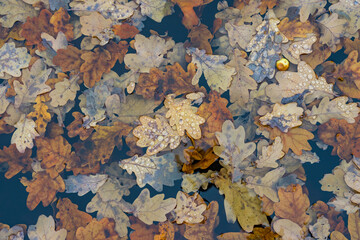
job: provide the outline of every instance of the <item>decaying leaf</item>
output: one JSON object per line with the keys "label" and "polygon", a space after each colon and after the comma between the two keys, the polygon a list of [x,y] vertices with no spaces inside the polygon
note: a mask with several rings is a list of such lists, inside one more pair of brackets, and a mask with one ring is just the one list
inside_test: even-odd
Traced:
{"label": "decaying leaf", "polygon": [[15,47],[15,43],[5,43],[0,49],[0,77],[4,77],[4,73],[10,74],[12,76],[16,77],[20,77],[21,75],[20,69],[28,67],[30,62],[31,56],[32,55],[28,54],[26,48],[17,48]]}
{"label": "decaying leaf", "polygon": [[5,147],[1,150],[0,151],[0,163],[7,162],[9,166],[9,168],[5,174],[5,176],[8,180],[14,176],[21,171],[24,172],[31,170],[31,166],[32,160],[30,157],[32,152],[30,149],[26,149],[23,153],[20,153],[17,149],[15,144],[11,144],[9,147]]}
{"label": "decaying leaf", "polygon": [[83,227],[79,227],[76,232],[76,239],[79,240],[85,240],[89,239],[98,240],[115,240],[119,239],[119,235],[115,232],[114,227],[115,229],[115,224],[114,220],[107,218],[102,218],[102,219],[98,221],[94,218],[87,226]]}
{"label": "decaying leaf", "polygon": [[202,222],[204,218],[203,213],[206,209],[207,207],[205,203],[201,197],[198,193],[194,193],[191,197],[187,194],[180,191],[177,193],[176,200],[176,207],[174,211],[176,215],[176,222],[177,224],[181,224],[185,222],[191,224],[198,223]]}
{"label": "decaying leaf", "polygon": [[73,122],[72,122],[66,127],[68,131],[68,135],[71,139],[72,138],[79,135],[80,139],[84,141],[85,140],[90,136],[94,129],[92,128],[85,128],[83,125],[83,121],[84,115],[79,112],[73,112],[72,115],[75,118]]}
{"label": "decaying leaf", "polygon": [[11,140],[11,144],[16,144],[16,147],[20,153],[24,153],[26,149],[27,148],[31,149],[33,146],[33,139],[39,135],[35,128],[36,125],[34,121],[28,118],[27,119],[25,114],[23,114],[20,118],[20,119],[14,126],[16,129],[12,136]]}
{"label": "decaying leaf", "polygon": [[155,119],[145,116],[141,116],[139,119],[142,125],[137,127],[133,131],[133,135],[139,138],[137,142],[137,146],[142,147],[148,147],[146,153],[149,155],[153,155],[164,149],[169,145],[170,149],[175,149],[180,143],[180,137],[177,132],[174,131],[163,116],[157,115]]}
{"label": "decaying leaf", "polygon": [[54,87],[55,89],[48,94],[51,98],[51,100],[50,105],[54,107],[63,106],[69,101],[73,101],[75,99],[77,91],[81,89],[77,82],[79,80],[78,76],[71,76],[70,79],[65,78],[60,82],[56,83]]}
{"label": "decaying leaf", "polygon": [[256,160],[256,165],[258,168],[262,168],[267,167],[276,168],[278,167],[278,163],[276,161],[283,157],[286,154],[281,150],[283,149],[283,145],[280,137],[276,137],[274,141],[271,145],[262,147],[262,154],[260,155],[258,160]]}
{"label": "decaying leaf", "polygon": [[37,225],[30,225],[28,231],[28,236],[30,240],[44,240],[48,239],[65,240],[67,236],[67,232],[65,229],[61,229],[57,231],[55,231],[55,224],[54,220],[52,216],[47,217],[44,215],[40,215],[36,224]]}
{"label": "decaying leaf", "polygon": [[45,133],[47,124],[51,121],[51,115],[48,111],[48,106],[44,103],[45,99],[44,96],[38,95],[35,100],[36,104],[32,107],[34,107],[34,111],[28,114],[27,117],[36,118],[35,122],[36,124],[36,129],[39,134],[42,135]]}
{"label": "decaying leaf", "polygon": [[79,196],[83,196],[84,195],[90,191],[95,194],[101,186],[105,183],[108,178],[108,176],[104,174],[98,174],[94,175],[88,175],[90,176],[83,175],[71,176],[68,178],[64,180],[66,187],[66,192],[70,193],[74,193],[76,192]]}

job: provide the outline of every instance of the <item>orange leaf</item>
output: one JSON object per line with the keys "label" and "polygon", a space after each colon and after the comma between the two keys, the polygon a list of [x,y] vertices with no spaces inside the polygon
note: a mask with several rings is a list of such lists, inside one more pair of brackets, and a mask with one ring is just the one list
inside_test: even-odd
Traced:
{"label": "orange leaf", "polygon": [[200,147],[206,148],[206,146],[214,146],[216,142],[215,132],[221,132],[222,128],[223,122],[227,120],[233,120],[232,115],[228,109],[227,106],[228,101],[224,98],[222,98],[218,92],[214,91],[210,91],[207,97],[207,101],[202,103],[198,110],[197,114],[206,119],[206,122],[200,126],[203,138],[198,141],[197,142]]}
{"label": "orange leaf", "polygon": [[47,49],[42,45],[42,42],[41,33],[45,32],[54,37],[56,36],[53,26],[50,22],[51,16],[52,18],[52,14],[48,9],[44,9],[40,12],[38,17],[34,17],[32,18],[28,17],[26,22],[23,24],[22,29],[20,33],[20,35],[26,39],[25,45],[37,45],[38,49],[43,50]]}
{"label": "orange leaf", "polygon": [[9,166],[9,168],[6,173],[5,176],[8,180],[14,176],[21,171],[26,172],[31,170],[31,166],[32,160],[30,157],[32,152],[31,149],[26,148],[25,153],[21,153],[17,150],[16,145],[16,144],[12,144],[8,147],[4,147],[3,150],[0,150],[0,162],[7,162]]}
{"label": "orange leaf", "polygon": [[249,236],[247,236],[247,240],[256,240],[260,239],[265,240],[274,240],[279,239],[279,235],[273,232],[272,231],[270,227],[260,228],[261,227],[256,227],[253,229],[253,233],[249,234]]}
{"label": "orange leaf", "polygon": [[261,4],[260,5],[259,4],[260,14],[262,14],[262,15],[266,13],[267,9],[271,9],[277,5],[278,4],[278,0],[261,0]]}
{"label": "orange leaf", "polygon": [[309,199],[307,195],[303,193],[301,186],[299,184],[295,185],[289,185],[286,189],[281,187],[278,191],[280,201],[275,203],[274,204],[275,215],[281,218],[288,219],[296,223],[300,226],[303,226],[309,222],[310,216],[306,214],[306,212],[310,205]]}
{"label": "orange leaf", "polygon": [[115,64],[117,60],[121,63],[123,62],[125,54],[127,53],[129,45],[128,44],[126,41],[121,41],[118,43],[113,42],[115,41],[110,41],[106,46],[106,50],[107,50],[110,52],[111,56],[111,60],[109,64],[110,65],[109,68],[111,69]]}
{"label": "orange leaf", "polygon": [[93,132],[93,128],[91,128],[87,129],[83,127],[83,119],[84,115],[82,113],[78,112],[73,112],[72,115],[75,119],[65,128],[68,130],[68,136],[71,138],[75,137],[79,135],[80,139],[83,141],[87,139],[91,134]]}
{"label": "orange leaf", "polygon": [[70,16],[66,10],[63,10],[65,9],[61,7],[58,11],[56,11],[52,17],[51,17],[49,22],[54,26],[54,29],[55,33],[62,32],[64,33],[68,41],[69,41],[73,40],[74,36],[72,23],[71,25],[69,22],[70,20]]}
{"label": "orange leaf", "polygon": [[80,71],[80,66],[85,62],[81,59],[81,55],[85,52],[73,46],[69,45],[66,49],[60,49],[57,51],[57,55],[53,58],[53,62],[56,66],[60,66],[63,72],[71,71],[74,70],[78,72]]}
{"label": "orange leaf", "polygon": [[[54,138],[36,138],[37,154],[37,159],[41,160],[41,164],[42,168],[48,169],[52,168],[55,172],[59,173],[63,171],[66,163],[70,165],[71,162],[76,160],[77,157],[74,152],[71,152],[71,146],[66,140],[66,139],[61,136],[57,136]],[[49,175],[56,177],[51,174],[57,174],[53,172]]]}
{"label": "orange leaf", "polygon": [[355,120],[355,122],[351,124],[345,120],[331,119],[327,122],[319,126],[318,131],[318,135],[321,140],[325,143],[334,147],[332,152],[332,156],[336,154],[341,158],[350,161],[352,158],[352,154],[356,157],[360,157],[360,115]]}
{"label": "orange leaf", "polygon": [[91,88],[95,85],[96,82],[99,82],[103,74],[104,73],[109,72],[112,67],[111,64],[111,55],[109,51],[103,48],[98,47],[94,51],[94,52],[89,51],[82,54],[81,57],[85,62],[81,65],[80,70],[83,74],[83,80],[86,87]]}
{"label": "orange leaf", "polygon": [[36,129],[39,134],[42,135],[45,133],[46,129],[47,123],[51,121],[51,114],[46,110],[48,110],[48,106],[44,103],[45,101],[45,97],[41,95],[38,95],[35,100],[36,103],[37,104],[33,105],[34,111],[28,114],[27,117],[37,118],[36,119],[35,121],[36,125]]}
{"label": "orange leaf", "polygon": [[112,26],[112,29],[115,35],[117,35],[122,39],[134,38],[137,33],[138,35],[139,31],[135,26],[130,25],[126,23],[124,23],[120,25],[116,25]]}
{"label": "orange leaf", "polygon": [[194,170],[199,169],[206,169],[219,158],[213,151],[212,147],[208,149],[205,152],[204,150],[200,148],[194,149],[194,147],[188,147],[190,148],[184,150],[184,158],[188,160],[189,164],[184,164],[182,167],[182,171],[190,174],[194,172]]}
{"label": "orange leaf", "polygon": [[160,101],[164,100],[165,95],[173,93],[177,95],[198,91],[199,89],[191,84],[192,79],[196,72],[194,64],[189,64],[187,68],[187,72],[176,62],[173,66],[166,66],[166,71],[162,71],[157,68],[151,68],[149,73],[142,73],[139,78],[135,88],[136,94],[141,95],[145,98],[153,98]]}
{"label": "orange leaf", "polygon": [[57,223],[57,230],[65,228],[68,232],[66,238],[68,240],[74,240],[76,239],[75,234],[76,234],[76,230],[80,227],[84,227],[89,223],[91,222],[92,218],[88,213],[83,212],[79,210],[77,205],[72,203],[70,199],[66,198],[59,200],[56,206],[59,210],[56,215],[56,216],[59,220]]}
{"label": "orange leaf", "polygon": [[48,206],[53,200],[57,192],[65,192],[65,184],[63,180],[59,175],[54,178],[50,177],[50,175],[45,171],[40,171],[42,172],[33,173],[33,179],[30,181],[24,177],[20,180],[23,185],[27,187],[26,190],[29,193],[26,204],[30,210],[34,210],[37,205],[42,201],[44,207]]}
{"label": "orange leaf", "polygon": [[76,239],[79,240],[120,240],[120,238],[114,229],[115,225],[115,223],[113,219],[106,218],[102,218],[102,219],[98,221],[94,219],[85,227],[81,227],[77,229],[76,234]]}
{"label": "orange leaf", "polygon": [[213,0],[173,0],[171,1],[179,5],[180,8],[184,15],[182,21],[183,24],[187,29],[191,29],[194,25],[198,25],[199,21],[199,20],[193,8],[196,7],[206,4],[211,2]]}

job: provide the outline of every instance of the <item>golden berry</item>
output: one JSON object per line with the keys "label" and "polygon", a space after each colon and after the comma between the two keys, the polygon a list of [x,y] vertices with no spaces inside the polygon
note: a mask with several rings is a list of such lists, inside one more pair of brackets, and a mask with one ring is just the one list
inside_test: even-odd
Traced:
{"label": "golden berry", "polygon": [[279,71],[285,71],[289,68],[289,64],[290,65],[288,60],[284,58],[281,59],[276,62],[276,66]]}

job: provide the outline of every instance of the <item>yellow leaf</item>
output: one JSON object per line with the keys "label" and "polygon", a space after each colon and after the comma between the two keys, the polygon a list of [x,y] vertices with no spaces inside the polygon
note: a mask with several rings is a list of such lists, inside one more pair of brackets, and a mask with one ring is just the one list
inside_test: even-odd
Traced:
{"label": "yellow leaf", "polygon": [[35,100],[36,104],[33,106],[35,110],[27,115],[29,117],[36,118],[35,122],[36,124],[36,129],[39,134],[42,135],[45,133],[47,124],[51,121],[51,114],[46,110],[48,110],[48,106],[44,103],[46,101],[45,100],[44,96],[40,95],[38,95]]}

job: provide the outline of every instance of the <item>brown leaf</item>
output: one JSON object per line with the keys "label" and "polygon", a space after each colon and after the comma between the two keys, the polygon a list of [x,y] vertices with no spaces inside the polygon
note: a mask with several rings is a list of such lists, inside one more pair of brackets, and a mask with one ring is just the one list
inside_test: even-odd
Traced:
{"label": "brown leaf", "polygon": [[26,204],[30,210],[34,210],[37,205],[42,201],[44,207],[48,206],[53,200],[57,192],[65,192],[65,184],[63,180],[59,175],[54,178],[50,177],[50,175],[45,171],[40,171],[42,172],[33,173],[33,178],[31,181],[22,176],[21,180],[20,180],[23,185],[27,187],[26,190],[29,193]]}
{"label": "brown leaf", "polygon": [[[349,54],[354,50],[356,50],[358,53],[360,50],[360,39],[356,38],[354,40],[348,39],[350,38],[346,38],[343,40],[343,44],[345,48],[344,52],[345,54]],[[359,61],[359,55],[357,61]]]}
{"label": "brown leaf", "polygon": [[60,31],[64,33],[68,41],[74,40],[73,39],[74,37],[73,28],[72,24],[69,23],[70,19],[70,15],[68,13],[65,9],[61,7],[58,11],[56,11],[52,17],[51,17],[49,22],[53,25],[55,33],[61,32]]}
{"label": "brown leaf", "polygon": [[345,120],[331,119],[327,122],[319,126],[318,131],[318,135],[321,140],[326,144],[333,146],[332,155],[337,155],[341,158],[350,161],[352,158],[352,154],[356,157],[360,157],[360,115],[355,119],[355,123],[350,124]]}
{"label": "brown leaf", "polygon": [[53,26],[50,22],[51,16],[52,18],[52,14],[48,9],[44,9],[40,12],[38,17],[34,17],[32,18],[28,17],[26,22],[23,24],[22,29],[20,32],[20,36],[24,37],[26,40],[25,44],[28,45],[37,45],[37,48],[41,50],[45,50],[47,48],[42,45],[42,42],[41,33],[45,32],[54,37],[56,37],[56,35]]}
{"label": "brown leaf", "polygon": [[272,231],[270,227],[261,228],[259,227],[255,227],[253,231],[247,238],[247,240],[272,240],[279,239],[280,236]]}
{"label": "brown leaf", "polygon": [[61,173],[65,167],[65,163],[69,165],[68,168],[70,168],[72,161],[76,161],[77,156],[71,150],[71,146],[66,140],[66,139],[61,136],[58,136],[54,138],[36,138],[37,153],[37,157],[41,162],[42,168],[47,169],[52,169],[56,171],[50,173],[51,177],[56,177],[52,174]]}
{"label": "brown leaf", "polygon": [[289,40],[294,40],[295,37],[302,38],[306,38],[308,33],[313,33],[315,30],[315,28],[309,21],[303,22],[300,21],[299,18],[293,20],[289,22],[289,18],[285,17],[287,18],[282,19],[280,23],[279,22],[278,27],[281,33],[285,35]]}
{"label": "brown leaf", "polygon": [[222,98],[218,92],[214,91],[210,91],[205,102],[199,107],[197,114],[206,119],[206,122],[200,126],[203,138],[197,141],[198,146],[205,148],[208,146],[214,146],[216,142],[215,132],[221,132],[223,123],[227,120],[233,120],[232,115],[228,109],[227,106],[228,101],[224,98]]}
{"label": "brown leaf", "polygon": [[76,234],[76,230],[80,227],[85,227],[90,221],[91,223],[92,218],[90,214],[78,210],[78,206],[75,204],[73,204],[69,198],[62,198],[64,199],[59,199],[59,200],[56,206],[59,210],[56,215],[56,216],[59,220],[56,225],[58,231],[60,229],[65,229],[67,230],[67,234],[66,239],[69,240],[74,240],[76,239],[75,234]]}
{"label": "brown leaf", "polygon": [[92,133],[94,129],[92,128],[88,128],[83,127],[83,119],[84,115],[82,113],[78,112],[73,112],[72,115],[75,119],[65,128],[68,130],[68,136],[71,138],[78,136],[79,136],[82,141],[86,140],[91,134]]}
{"label": "brown leaf", "polygon": [[7,123],[4,119],[4,116],[6,116],[6,114],[2,114],[1,116],[0,114],[0,134],[7,134],[12,133],[15,129],[14,127],[8,124]]}
{"label": "brown leaf", "polygon": [[112,219],[106,218],[102,218],[102,219],[98,221],[94,219],[85,227],[81,227],[77,229],[76,234],[76,239],[79,240],[119,240],[121,239],[118,235],[114,229],[115,225],[115,221]]}
{"label": "brown leaf", "polygon": [[50,122],[47,126],[47,127],[46,131],[45,136],[49,138],[54,138],[58,136],[63,134],[64,132],[63,127],[59,125],[60,124],[54,122]]}
{"label": "brown leaf", "polygon": [[184,235],[185,238],[190,239],[214,240],[214,230],[218,224],[218,218],[217,216],[219,208],[219,204],[215,201],[211,201],[213,202],[210,202],[207,208],[203,214],[203,217],[204,215],[206,220],[204,223],[194,224],[186,224],[186,229]]}
{"label": "brown leaf", "polygon": [[9,166],[9,168],[5,174],[5,176],[8,180],[14,176],[21,171],[24,173],[31,170],[31,166],[32,160],[30,157],[32,153],[31,149],[26,148],[25,153],[21,153],[17,150],[16,145],[16,144],[12,144],[8,147],[5,146],[1,151],[0,149],[0,163],[7,162]]}
{"label": "brown leaf", "polygon": [[191,146],[190,147],[184,150],[184,156],[188,161],[188,163],[184,164],[182,167],[182,171],[186,173],[191,174],[197,169],[206,169],[219,158],[213,151],[212,147],[208,149],[205,152],[204,150],[200,148],[195,148]]}
{"label": "brown leaf", "polygon": [[280,201],[275,203],[274,204],[275,215],[281,218],[288,219],[296,223],[300,226],[303,226],[310,221],[310,216],[306,214],[306,212],[310,205],[309,199],[307,195],[303,193],[301,186],[299,184],[295,185],[289,185],[286,189],[281,187],[278,191]]}
{"label": "brown leaf", "polygon": [[80,70],[80,66],[85,62],[81,59],[81,55],[85,52],[73,46],[69,45],[66,49],[60,49],[57,51],[57,55],[53,58],[53,62],[56,66],[60,66],[63,72],[66,72],[74,70],[77,72],[81,71]]}
{"label": "brown leaf", "polygon": [[20,36],[20,32],[22,28],[22,23],[18,22],[14,24],[14,25],[11,29],[5,28],[0,25],[0,48],[11,38],[15,40],[19,40],[20,41],[24,40],[24,38]]}
{"label": "brown leaf", "polygon": [[106,50],[107,50],[110,52],[111,56],[111,63],[110,61],[109,66],[110,70],[115,64],[117,60],[121,63],[123,62],[125,54],[127,53],[129,45],[128,44],[126,41],[121,41],[118,43],[113,42],[115,41],[110,41],[106,46]]}
{"label": "brown leaf", "polygon": [[188,35],[188,38],[190,38],[190,45],[193,47],[200,49],[204,49],[206,52],[206,54],[212,54],[212,49],[210,43],[214,36],[211,33],[206,25],[202,24],[201,25],[193,27]]}
{"label": "brown leaf", "polygon": [[147,225],[137,218],[133,216],[131,216],[129,217],[131,224],[130,228],[134,230],[130,234],[130,239],[133,240],[153,240],[155,236],[155,235],[159,233],[159,226],[157,225],[151,224],[153,225]]}
{"label": "brown leaf", "polygon": [[267,216],[271,216],[273,214],[274,210],[274,207],[273,209],[274,202],[269,199],[269,198],[264,195],[260,198],[262,201],[262,210]]}
{"label": "brown leaf", "polygon": [[104,73],[109,72],[112,67],[111,55],[109,51],[103,48],[99,47],[94,50],[94,52],[90,51],[86,52],[81,55],[81,60],[82,58],[85,62],[81,65],[80,70],[83,74],[83,78],[84,84],[86,87],[91,88],[95,85],[96,82],[99,82],[103,74]]}
{"label": "brown leaf", "polygon": [[112,29],[115,35],[117,35],[122,39],[134,38],[137,33],[138,35],[139,31],[135,26],[130,25],[126,23],[124,23],[120,25],[114,25],[113,24]]}
{"label": "brown leaf", "polygon": [[198,91],[199,89],[191,84],[193,78],[196,72],[195,64],[189,64],[187,68],[187,72],[176,62],[173,66],[166,66],[166,71],[162,71],[157,68],[151,68],[149,73],[142,73],[139,78],[135,88],[136,94],[141,95],[145,98],[153,98],[159,101],[163,101],[166,95],[173,93],[177,95]]}
{"label": "brown leaf", "polygon": [[360,99],[360,62],[357,62],[358,57],[358,53],[356,50],[352,50],[354,51],[350,52],[347,58],[342,64],[337,65],[335,71],[332,76],[335,80],[336,78],[336,84],[343,93],[348,96],[353,98],[357,98]]}

